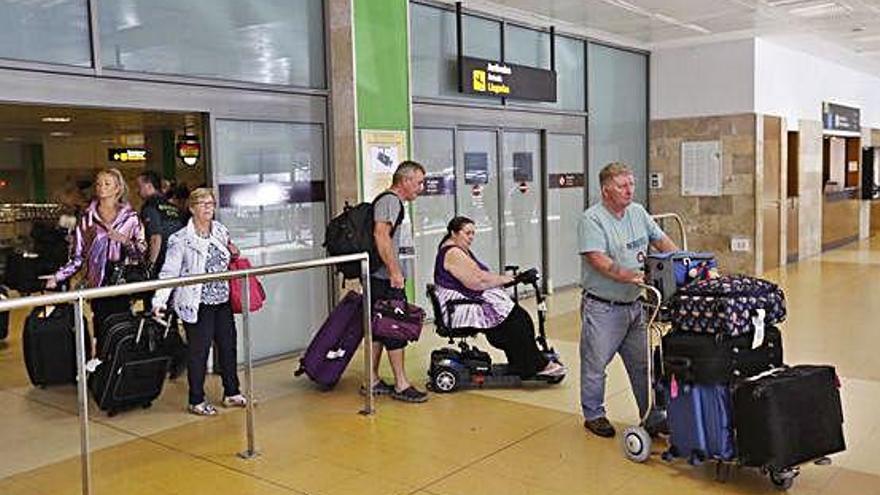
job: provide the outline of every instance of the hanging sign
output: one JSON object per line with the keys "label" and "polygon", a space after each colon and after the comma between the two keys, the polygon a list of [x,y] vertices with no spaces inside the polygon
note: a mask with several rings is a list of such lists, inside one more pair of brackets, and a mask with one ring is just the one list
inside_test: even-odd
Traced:
{"label": "hanging sign", "polygon": [[823,114],[823,129],[830,131],[845,131],[859,133],[861,132],[860,123],[860,110],[857,108],[845,106],[827,102],[823,102],[822,106]]}
{"label": "hanging sign", "polygon": [[553,174],[549,174],[548,187],[552,189],[581,188],[585,186],[585,177],[583,173],[557,173]]}
{"label": "hanging sign", "polygon": [[177,144],[177,155],[187,166],[195,166],[199,161],[201,152],[201,148],[198,136],[194,135],[186,135],[181,137]]}
{"label": "hanging sign", "polygon": [[463,93],[500,97],[509,97],[529,100],[555,102],[557,98],[556,89],[556,72],[548,70],[470,57],[463,57],[459,73]]}
{"label": "hanging sign", "polygon": [[108,160],[112,162],[144,162],[147,158],[147,150],[142,148],[112,148],[108,150]]}

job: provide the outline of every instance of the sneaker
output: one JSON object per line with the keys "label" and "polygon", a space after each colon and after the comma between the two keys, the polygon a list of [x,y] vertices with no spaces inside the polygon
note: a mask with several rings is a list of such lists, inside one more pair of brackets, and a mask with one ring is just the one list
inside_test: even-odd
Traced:
{"label": "sneaker", "polygon": [[247,398],[241,394],[236,394],[236,395],[224,397],[222,401],[222,405],[227,408],[232,407],[240,407],[242,408],[247,406]]}
{"label": "sneaker", "polygon": [[600,437],[607,438],[614,437],[616,433],[612,424],[604,417],[600,417],[593,420],[585,420],[584,426],[587,430]]}
{"label": "sneaker", "polygon": [[[384,396],[393,394],[394,390],[394,386],[381,379],[373,385],[373,396]],[[361,384],[359,391],[360,395],[366,395],[367,391],[365,386]]]}
{"label": "sneaker", "polygon": [[213,416],[219,413],[218,412],[215,407],[206,401],[201,402],[203,403],[195,404],[190,404],[188,407],[188,411],[193,414],[201,416]]}
{"label": "sneaker", "polygon": [[391,395],[392,399],[413,403],[422,403],[427,401],[428,397],[427,393],[420,391],[411,385],[410,387],[401,391],[394,390]]}

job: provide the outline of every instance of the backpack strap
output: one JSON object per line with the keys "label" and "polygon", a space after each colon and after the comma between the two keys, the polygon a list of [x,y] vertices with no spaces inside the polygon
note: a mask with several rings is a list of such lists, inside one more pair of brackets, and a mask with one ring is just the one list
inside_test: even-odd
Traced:
{"label": "backpack strap", "polygon": [[386,190],[374,198],[373,203],[374,204],[383,197],[387,195],[392,195],[396,197],[400,205],[400,209],[397,218],[393,224],[390,233],[389,237],[393,237],[397,229],[400,225],[404,219],[405,214],[404,209],[403,201],[392,191]]}

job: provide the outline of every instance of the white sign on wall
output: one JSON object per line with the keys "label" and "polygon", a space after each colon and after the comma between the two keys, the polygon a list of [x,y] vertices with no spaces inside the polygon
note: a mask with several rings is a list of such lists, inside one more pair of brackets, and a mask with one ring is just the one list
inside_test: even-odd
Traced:
{"label": "white sign on wall", "polygon": [[681,192],[683,196],[722,196],[722,157],[720,141],[693,141],[691,142],[683,142],[681,146]]}

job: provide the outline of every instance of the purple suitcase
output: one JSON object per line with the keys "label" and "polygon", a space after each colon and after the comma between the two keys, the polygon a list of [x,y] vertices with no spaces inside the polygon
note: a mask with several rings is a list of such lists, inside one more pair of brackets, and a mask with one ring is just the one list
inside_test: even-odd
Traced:
{"label": "purple suitcase", "polygon": [[329,389],[335,386],[359,346],[363,336],[362,315],[363,300],[362,295],[350,290],[332,311],[324,323],[313,338],[300,362],[299,368],[295,371],[294,376],[299,376],[305,373],[315,382],[324,388]]}

